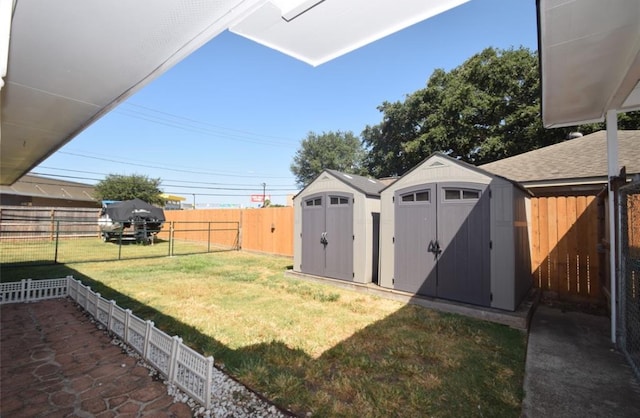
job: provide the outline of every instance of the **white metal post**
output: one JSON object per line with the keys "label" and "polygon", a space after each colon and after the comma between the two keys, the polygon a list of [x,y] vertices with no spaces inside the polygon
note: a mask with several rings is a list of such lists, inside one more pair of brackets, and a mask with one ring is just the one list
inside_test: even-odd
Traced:
{"label": "white metal post", "polygon": [[606,114],[607,153],[609,186],[608,200],[609,214],[609,251],[610,271],[611,325],[611,341],[615,344],[617,341],[616,337],[617,333],[617,307],[618,277],[616,267],[616,250],[618,246],[618,242],[616,238],[616,226],[615,219],[617,212],[615,205],[615,197],[611,185],[612,178],[619,175],[618,141],[617,130],[617,112],[614,110],[609,110]]}

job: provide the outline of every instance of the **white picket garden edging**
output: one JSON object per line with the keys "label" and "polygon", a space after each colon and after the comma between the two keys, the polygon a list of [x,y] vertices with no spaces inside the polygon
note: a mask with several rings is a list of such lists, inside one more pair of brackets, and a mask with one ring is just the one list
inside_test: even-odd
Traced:
{"label": "white picket garden edging", "polygon": [[176,336],[171,337],[155,327],[152,321],[144,321],[136,316],[128,309],[121,308],[112,300],[107,300],[71,276],[65,278],[41,280],[26,279],[19,282],[0,283],[0,304],[32,302],[49,299],[62,298],[69,296],[98,321],[141,355],[146,361],[160,372],[170,384],[174,384],[206,408],[211,408],[211,393],[213,377],[213,356],[206,357],[183,344],[182,339]]}

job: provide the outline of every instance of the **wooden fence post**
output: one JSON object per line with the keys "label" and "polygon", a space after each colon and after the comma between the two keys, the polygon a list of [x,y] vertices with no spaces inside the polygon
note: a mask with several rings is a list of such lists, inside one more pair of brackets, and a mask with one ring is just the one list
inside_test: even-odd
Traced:
{"label": "wooden fence post", "polygon": [[241,207],[239,216],[238,233],[238,250],[241,250],[243,246],[243,218],[244,208],[243,210]]}

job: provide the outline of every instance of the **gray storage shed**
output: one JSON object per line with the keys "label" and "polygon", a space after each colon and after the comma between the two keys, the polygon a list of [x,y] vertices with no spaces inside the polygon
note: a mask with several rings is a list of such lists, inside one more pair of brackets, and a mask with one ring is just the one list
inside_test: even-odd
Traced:
{"label": "gray storage shed", "polygon": [[515,183],[439,153],[432,155],[381,192],[380,259],[380,286],[429,297],[434,297],[511,311],[515,310],[531,286],[530,249],[527,221],[529,206],[528,193]]}
{"label": "gray storage shed", "polygon": [[385,183],[365,177],[343,173],[333,170],[325,170],[294,198],[294,271],[308,274],[361,283],[377,283],[378,265],[378,241],[380,206],[380,190],[385,187]]}

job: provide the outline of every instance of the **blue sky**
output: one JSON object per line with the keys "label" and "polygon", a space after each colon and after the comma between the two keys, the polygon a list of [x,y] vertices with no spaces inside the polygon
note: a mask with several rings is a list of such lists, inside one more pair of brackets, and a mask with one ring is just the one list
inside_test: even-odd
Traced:
{"label": "blue sky", "polygon": [[308,132],[351,131],[359,135],[365,126],[380,123],[382,114],[376,108],[385,101],[396,101],[423,87],[435,68],[452,69],[487,47],[507,48],[524,46],[532,50],[537,49],[535,0],[471,0],[470,2],[315,68],[276,51],[230,33],[223,33],[142,89],[83,132],[32,171],[93,185],[108,174],[140,174],[162,179],[162,189],[168,193],[184,196],[190,204],[195,197],[196,205],[235,204],[251,207],[250,194],[262,194],[262,183],[266,183],[266,191],[274,203],[285,204],[287,194],[296,193],[295,180],[289,169],[293,156]]}

